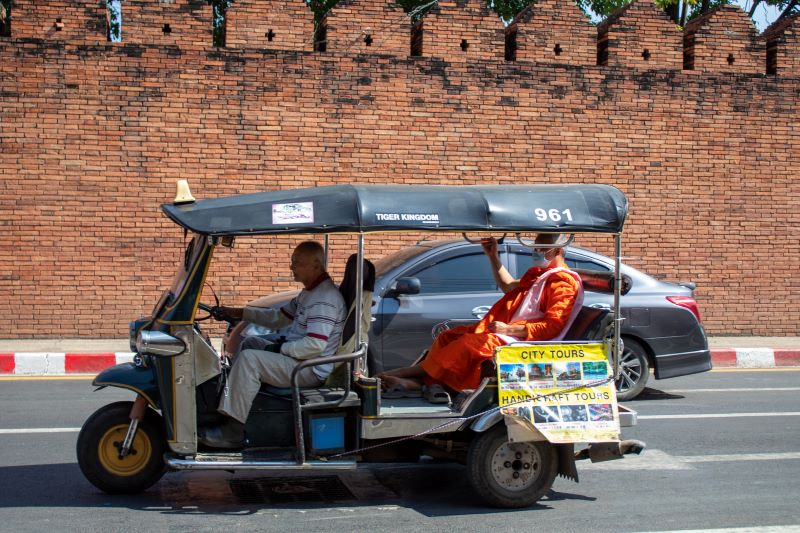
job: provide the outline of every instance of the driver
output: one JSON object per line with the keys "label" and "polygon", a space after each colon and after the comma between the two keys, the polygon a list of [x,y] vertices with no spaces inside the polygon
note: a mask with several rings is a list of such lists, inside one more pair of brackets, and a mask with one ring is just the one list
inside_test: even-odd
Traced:
{"label": "driver", "polygon": [[[257,338],[246,340],[231,369],[226,387],[218,411],[229,418],[224,424],[207,428],[199,437],[200,442],[214,448],[240,448],[244,439],[244,426],[253,401],[263,383],[278,387],[290,387],[292,373],[300,360],[334,355],[338,348],[346,316],[345,303],[341,294],[324,268],[325,249],[316,241],[305,241],[296,246],[291,259],[291,269],[294,279],[303,285],[302,292],[289,303],[280,309],[266,309],[221,307],[215,310],[215,315],[226,315],[232,318],[248,320],[257,324],[275,329],[290,326],[284,343],[279,346]],[[298,372],[298,382],[301,387],[314,387],[322,384],[332,369],[332,364],[304,368]]]}
{"label": "driver", "polygon": [[421,363],[411,367],[392,370],[379,375],[387,389],[395,393],[418,390],[424,385],[442,384],[457,392],[475,388],[480,384],[482,362],[492,357],[495,348],[514,341],[561,340],[582,306],[583,292],[580,276],[568,269],[564,259],[563,245],[555,246],[561,236],[557,234],[539,234],[534,242],[549,247],[533,248],[533,265],[520,280],[515,280],[500,262],[496,238],[481,239],[484,253],[488,256],[496,283],[505,294],[477,324],[457,327],[440,334]]}

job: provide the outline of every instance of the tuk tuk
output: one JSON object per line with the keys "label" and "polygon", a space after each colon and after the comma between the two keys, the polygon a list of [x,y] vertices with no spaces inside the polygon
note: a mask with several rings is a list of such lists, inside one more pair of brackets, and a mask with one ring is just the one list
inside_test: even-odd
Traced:
{"label": "tuk tuk", "polygon": [[[126,388],[136,394],[134,401],[113,403],[100,408],[83,424],[77,443],[78,464],[88,480],[106,493],[136,493],[151,487],[168,470],[338,470],[378,463],[414,462],[425,456],[466,464],[472,488],[489,504],[502,507],[521,507],[533,504],[549,490],[557,474],[578,481],[575,459],[606,460],[641,451],[643,443],[619,442],[619,428],[636,424],[636,413],[616,404],[613,382],[619,371],[620,335],[619,299],[626,286],[620,271],[621,236],[628,205],[623,193],[610,185],[456,186],[339,185],[275,191],[196,201],[186,190],[161,210],[191,236],[171,287],[164,290],[149,315],[130,323],[130,342],[135,361],[105,369],[93,381],[94,386]],[[563,341],[513,344],[498,350],[494,361],[484,365],[480,386],[448,404],[432,404],[418,398],[382,398],[380,378],[368,376],[366,330],[370,308],[369,262],[363,256],[366,235],[389,232],[456,232],[464,234],[516,234],[522,241],[528,233],[607,234],[615,238],[616,270],[605,278],[596,273],[580,273],[585,283],[614,293],[614,309],[582,308]],[[328,236],[346,234],[358,236],[350,317],[353,334],[336,355],[299,361],[292,378],[293,386],[284,390],[262,385],[245,424],[247,445],[238,451],[204,449],[198,442],[198,428],[214,419],[229,367],[228,356],[218,353],[200,324],[215,308],[199,301],[216,248],[233,246],[237,237],[299,234]],[[316,389],[301,388],[296,378],[300,369],[331,363],[338,365],[326,384]],[[596,354],[591,362],[564,363],[561,358],[591,353]],[[551,358],[532,362],[533,355],[547,352]],[[576,453],[575,443],[589,444]]]}

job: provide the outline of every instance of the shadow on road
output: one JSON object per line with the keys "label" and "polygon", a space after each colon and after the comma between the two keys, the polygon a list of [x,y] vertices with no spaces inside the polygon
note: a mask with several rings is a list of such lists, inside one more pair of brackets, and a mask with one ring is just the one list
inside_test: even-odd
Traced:
{"label": "shadow on road", "polygon": [[675,394],[652,388],[646,387],[639,396],[631,400],[628,400],[623,403],[629,403],[641,401],[663,400],[682,399],[686,396]]}
{"label": "shadow on road", "polygon": [[[488,508],[471,492],[463,466],[449,464],[381,466],[336,474],[302,473],[295,475],[282,472],[267,476],[260,472],[169,472],[156,484],[144,493],[132,495],[107,495],[87,482],[76,463],[0,467],[0,474],[4,487],[14,487],[0,493],[0,508],[40,508],[69,507],[83,509],[120,508],[169,514],[248,515],[261,511],[300,510],[309,511],[336,508],[353,508],[377,506],[389,506],[409,509],[426,516],[435,517],[515,512],[514,510]],[[321,492],[316,496],[310,492],[322,477],[337,478],[347,490],[337,493]],[[579,495],[551,491],[540,503],[523,511],[552,509],[547,502],[570,499],[593,500]],[[269,494],[265,486],[273,487]],[[257,488],[243,491],[242,487]]]}

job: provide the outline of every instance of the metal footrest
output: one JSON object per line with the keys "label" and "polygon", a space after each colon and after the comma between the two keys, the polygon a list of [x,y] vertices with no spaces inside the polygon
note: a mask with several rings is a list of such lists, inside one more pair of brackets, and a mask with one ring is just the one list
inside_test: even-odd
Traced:
{"label": "metal footrest", "polygon": [[323,470],[349,470],[357,468],[357,463],[352,460],[311,460],[300,464],[292,460],[268,460],[239,453],[199,453],[192,457],[182,457],[167,453],[164,458],[169,467],[176,470],[312,470],[316,469]]}

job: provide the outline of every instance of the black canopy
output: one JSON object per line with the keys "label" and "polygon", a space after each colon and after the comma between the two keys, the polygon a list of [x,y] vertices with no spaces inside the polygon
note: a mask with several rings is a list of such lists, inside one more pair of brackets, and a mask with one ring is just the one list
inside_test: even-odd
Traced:
{"label": "black canopy", "polygon": [[576,185],[458,186],[340,185],[301,189],[281,190],[198,201],[181,205],[165,204],[161,208],[176,223],[196,233],[211,235],[296,234],[352,232],[413,231],[465,232],[484,231],[519,232],[620,233],[627,213],[627,199],[621,191],[609,185]]}

